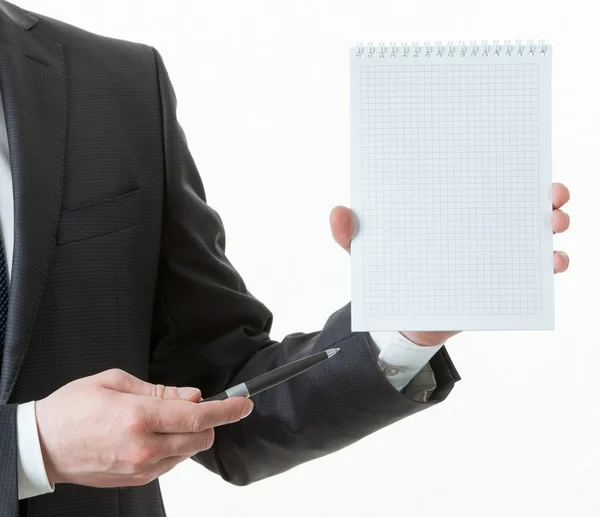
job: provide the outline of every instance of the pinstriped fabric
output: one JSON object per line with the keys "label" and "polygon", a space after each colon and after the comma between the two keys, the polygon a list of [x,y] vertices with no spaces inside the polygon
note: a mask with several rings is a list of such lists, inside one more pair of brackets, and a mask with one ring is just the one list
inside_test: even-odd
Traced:
{"label": "pinstriped fabric", "polygon": [[1,370],[2,359],[6,330],[6,326],[8,311],[8,282],[4,248],[2,236],[0,232],[0,372]]}
{"label": "pinstriped fabric", "polygon": [[17,479],[16,422],[16,405],[0,405],[0,517],[16,517],[18,513]]}

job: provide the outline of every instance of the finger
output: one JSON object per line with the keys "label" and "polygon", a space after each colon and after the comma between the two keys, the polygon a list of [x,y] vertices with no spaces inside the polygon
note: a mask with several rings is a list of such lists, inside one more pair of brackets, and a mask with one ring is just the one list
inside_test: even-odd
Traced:
{"label": "finger", "polygon": [[123,481],[117,486],[140,486],[148,484],[164,474],[165,474],[190,457],[191,456],[175,456],[163,458],[150,463],[141,471],[134,474],[130,473],[118,477],[123,477]]}
{"label": "finger", "polygon": [[213,401],[191,405],[186,402],[176,400],[170,401],[165,401],[154,399],[155,405],[146,401],[149,421],[149,429],[157,433],[197,433],[217,426],[224,425],[238,421],[247,416],[252,411],[253,405],[252,401],[243,397],[234,397],[223,401]]}
{"label": "finger", "polygon": [[196,388],[188,388],[166,387],[161,384],[155,384],[144,381],[124,371],[117,369],[112,369],[99,374],[102,385],[107,388],[124,393],[154,397],[167,400],[181,399],[194,402],[198,402],[201,397],[200,391]]}
{"label": "finger", "polygon": [[107,388],[124,393],[139,395],[145,395],[154,397],[164,389],[164,385],[162,388],[151,383],[142,380],[120,369],[112,369],[98,374],[101,385]]}
{"label": "finger", "polygon": [[555,251],[553,255],[554,273],[560,273],[564,272],[568,269],[570,260],[567,254],[561,251]]}
{"label": "finger", "polygon": [[156,465],[151,476],[152,480],[156,479],[172,470],[175,467],[184,461],[190,458],[193,455],[189,455],[179,456],[175,456],[167,458],[161,459]]}
{"label": "finger", "polygon": [[159,458],[164,458],[176,456],[190,456],[202,451],[207,450],[213,446],[215,434],[214,428],[210,428],[206,430],[198,433],[154,433],[152,442],[156,448]]}
{"label": "finger", "polygon": [[552,229],[554,233],[561,233],[565,231],[569,228],[570,224],[570,219],[569,215],[565,212],[561,210],[556,209],[552,211],[551,219],[551,223]]}
{"label": "finger", "polygon": [[568,202],[570,198],[570,193],[567,187],[561,183],[553,183],[552,188],[552,200],[553,208],[556,209],[560,208]]}
{"label": "finger", "polygon": [[334,240],[345,250],[350,253],[351,241],[354,230],[354,221],[352,211],[346,207],[338,206],[333,209],[330,215],[330,222],[331,230]]}
{"label": "finger", "polygon": [[159,384],[154,385],[150,384],[150,392],[153,386],[155,391],[151,396],[165,400],[186,400],[192,402],[199,402],[201,399],[201,394],[199,389],[190,387],[184,387],[180,388],[171,386],[166,386]]}
{"label": "finger", "polygon": [[171,386],[165,388],[161,398],[165,400],[186,400],[190,402],[199,402],[201,399],[201,391],[196,388],[187,387],[179,388]]}

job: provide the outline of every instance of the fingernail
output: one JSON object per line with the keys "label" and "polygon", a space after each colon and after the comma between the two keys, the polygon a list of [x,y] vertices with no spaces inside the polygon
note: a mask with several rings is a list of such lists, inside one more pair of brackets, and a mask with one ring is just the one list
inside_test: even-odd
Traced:
{"label": "fingernail", "polygon": [[250,415],[253,409],[253,403],[249,403],[251,404],[246,408],[242,414],[241,418],[243,419]]}
{"label": "fingernail", "polygon": [[562,256],[565,260],[567,267],[569,264],[569,258],[567,254],[565,252],[559,251],[558,254]]}
{"label": "fingernail", "polygon": [[199,393],[200,389],[194,388],[185,387],[183,388],[177,388],[177,394],[180,398],[185,399],[189,399],[195,396]]}
{"label": "fingernail", "polygon": [[567,219],[567,221],[570,225],[570,215],[568,213],[564,212],[565,215]]}

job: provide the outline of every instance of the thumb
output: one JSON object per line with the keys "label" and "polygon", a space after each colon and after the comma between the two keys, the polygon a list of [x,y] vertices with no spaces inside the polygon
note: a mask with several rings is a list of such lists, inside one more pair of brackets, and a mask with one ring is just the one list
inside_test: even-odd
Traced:
{"label": "thumb", "polygon": [[200,401],[200,390],[196,388],[179,388],[146,382],[122,370],[116,369],[112,369],[99,374],[100,384],[107,388],[124,393],[138,395],[142,395],[160,398],[167,400],[186,400],[196,402]]}

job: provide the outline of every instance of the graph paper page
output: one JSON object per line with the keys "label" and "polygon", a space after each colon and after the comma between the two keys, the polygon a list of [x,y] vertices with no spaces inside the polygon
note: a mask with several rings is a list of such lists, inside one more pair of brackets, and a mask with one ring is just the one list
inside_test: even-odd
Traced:
{"label": "graph paper page", "polygon": [[357,226],[352,243],[352,331],[415,330],[553,329],[554,323],[551,209],[551,46],[544,54],[469,56],[389,56],[357,57],[357,48],[350,49],[351,97],[351,198]]}

